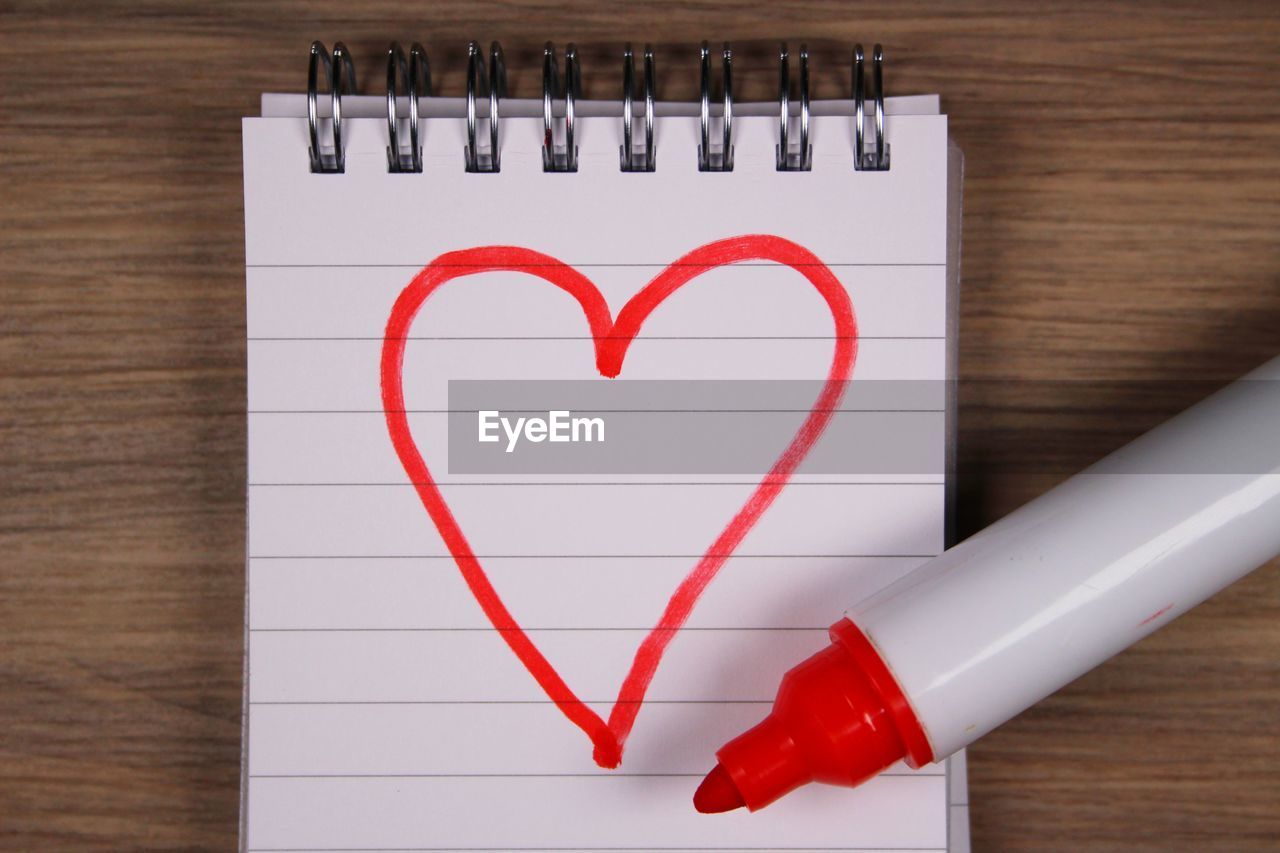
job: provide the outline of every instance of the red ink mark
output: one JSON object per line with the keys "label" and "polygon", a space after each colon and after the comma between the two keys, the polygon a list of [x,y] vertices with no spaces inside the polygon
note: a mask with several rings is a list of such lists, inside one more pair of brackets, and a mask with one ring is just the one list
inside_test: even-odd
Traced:
{"label": "red ink mark", "polygon": [[[601,767],[616,768],[649,685],[667,647],[721,567],[778,495],[824,430],[842,398],[857,356],[857,325],[847,292],[827,267],[807,249],[777,236],[751,235],[717,241],[693,250],[663,270],[629,301],[614,320],[602,294],[586,276],[554,258],[528,249],[502,246],[481,247],[444,254],[420,271],[399,295],[387,322],[381,358],[381,393],[390,439],[408,476],[483,612],[551,700],[593,741],[593,758]],[[434,291],[452,279],[495,271],[522,272],[559,287],[577,300],[594,338],[597,368],[602,377],[618,377],[630,344],[652,311],[681,286],[710,269],[746,261],[770,261],[790,267],[805,277],[824,298],[835,322],[835,347],[827,379],[805,421],[769,471],[675,591],[658,622],[640,644],[606,721],[581,701],[519,625],[492,584],[437,486],[411,435],[405,408],[402,371],[408,332],[420,308]]]}
{"label": "red ink mark", "polygon": [[1169,603],[1139,623],[1139,627],[1144,626],[1156,620],[1168,612],[1174,607],[1174,603]]}

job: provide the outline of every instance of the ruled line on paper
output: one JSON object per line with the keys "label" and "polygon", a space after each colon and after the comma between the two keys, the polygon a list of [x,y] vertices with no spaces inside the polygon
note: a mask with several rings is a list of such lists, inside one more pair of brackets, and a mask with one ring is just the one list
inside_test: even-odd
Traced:
{"label": "ruled line on paper", "polygon": [[[246,269],[401,269],[418,270],[430,264],[448,268],[470,268],[478,266],[471,264],[449,264],[424,261],[420,263],[400,264],[380,264],[372,263],[350,264],[331,263],[323,264],[294,263],[258,264],[246,263]],[[559,264],[522,264],[520,269],[536,269],[546,267],[570,266],[579,269],[666,269],[682,265],[674,263],[576,263],[566,260]],[[946,263],[924,262],[887,262],[869,263],[846,262],[842,263],[826,263],[819,265],[830,269],[855,268],[945,268]],[[741,262],[733,264],[733,268],[770,267],[786,269],[789,265],[770,262]],[[806,264],[796,264],[797,268]]]}
{"label": "ruled line on paper", "polygon": [[[370,705],[411,706],[418,705],[433,706],[437,705],[452,706],[481,705],[526,705],[543,706],[555,704],[549,699],[515,700],[477,700],[254,700],[249,702],[249,706],[355,706]],[[768,706],[773,700],[749,699],[647,699],[643,700],[644,705],[751,705]],[[599,704],[616,702],[616,698],[605,700],[583,700]]]}
{"label": "ruled line on paper", "polygon": [[634,847],[457,847],[367,847],[319,848],[315,847],[287,848],[276,847],[268,848],[256,847],[247,849],[247,853],[505,853],[561,853],[568,851],[575,853],[636,853],[640,851],[662,851],[666,853],[700,853],[704,851],[719,851],[723,853],[754,853],[758,851],[788,851],[792,853],[881,853],[888,850],[897,853],[936,853],[947,850],[943,847],[887,847],[882,845],[873,847],[789,847],[772,845],[768,847],[741,847],[727,848],[720,846],[694,847],[670,847],[656,846]]}
{"label": "ruled line on paper", "polygon": [[[386,340],[431,341],[557,341],[609,340],[611,336],[605,335],[598,338],[586,335],[534,336],[476,336],[408,335],[399,337],[371,336],[247,336],[246,341],[295,342],[322,341],[381,341]],[[650,341],[828,341],[851,339],[862,341],[901,340],[944,340],[944,336],[932,335],[859,335],[854,338],[845,338],[827,335],[793,336],[746,336],[742,335],[724,336],[700,335],[696,336],[646,335],[644,339]]]}
{"label": "ruled line on paper", "polygon": [[[414,778],[441,779],[457,778],[462,779],[486,778],[499,779],[586,778],[624,779],[629,778],[683,778],[700,780],[707,774],[700,772],[695,773],[629,772],[619,770],[578,773],[357,773],[251,773],[248,778],[269,779],[406,779]],[[882,777],[933,779],[941,773],[923,773],[907,770],[900,771],[888,770],[876,775]]]}
{"label": "ruled line on paper", "polygon": [[[249,703],[251,707],[268,706],[336,706],[412,706],[417,703],[426,706],[469,706],[473,704],[531,704],[535,706],[553,706],[554,702],[549,699],[254,699]],[[580,698],[587,704],[643,704],[648,707],[652,704],[756,704],[763,707],[773,705],[773,699],[652,699],[646,698],[642,701],[630,702],[616,697],[608,698]]]}
{"label": "ruled line on paper", "polygon": [[[594,410],[608,413],[671,414],[689,413],[694,414],[738,413],[747,414],[785,413],[804,414],[814,411],[824,412],[828,411],[844,414],[879,413],[944,413],[944,409],[927,408],[915,409],[759,409],[747,410],[725,409],[675,410],[638,410],[614,409]],[[470,414],[472,410],[428,409],[393,409],[249,409],[247,414],[296,415],[367,414],[403,413],[408,414],[454,414],[459,413]]]}
{"label": "ruled line on paper", "polygon": [[[651,481],[629,480],[567,481],[493,481],[485,480],[463,481],[450,481],[434,480],[427,482],[402,481],[398,482],[253,482],[246,484],[252,488],[401,488],[428,485],[451,488],[484,486],[521,487],[633,487],[656,486],[660,487],[683,486],[756,486],[759,479],[738,481]],[[834,487],[915,486],[944,486],[945,481],[905,480],[832,481],[828,480],[811,481],[802,479],[789,482],[787,487],[822,486]]]}
{"label": "ruled line on paper", "polygon": [[[297,704],[302,707],[311,704],[343,706],[347,704],[540,704],[555,704],[549,699],[255,699],[250,705],[263,704],[270,707],[276,704]],[[774,699],[644,699],[644,704],[759,704],[765,706],[772,703]],[[614,699],[604,699],[604,702],[614,702]],[[599,699],[590,699],[591,702],[600,702]]]}
{"label": "ruled line on paper", "polygon": [[[877,559],[926,560],[942,552],[920,553],[745,553],[736,551],[725,555],[697,553],[477,553],[476,560],[699,560],[704,557],[744,557],[753,560],[803,560],[807,557],[822,557],[831,560],[869,560]],[[364,555],[353,553],[267,553],[263,555],[250,555],[250,560],[447,560],[453,562],[453,556],[446,553],[371,553]]]}
{"label": "ruled line on paper", "polygon": [[[423,633],[446,632],[504,632],[512,629],[490,627],[299,627],[277,628],[250,628],[249,632],[266,633]],[[670,633],[709,631],[734,632],[750,631],[797,632],[811,632],[824,630],[829,626],[823,625],[808,626],[743,626],[739,627],[703,626],[686,626],[670,629]],[[602,632],[645,632],[651,630],[652,626],[639,625],[627,627],[552,627],[522,626],[522,630],[532,632],[570,631],[575,632],[589,631]]]}

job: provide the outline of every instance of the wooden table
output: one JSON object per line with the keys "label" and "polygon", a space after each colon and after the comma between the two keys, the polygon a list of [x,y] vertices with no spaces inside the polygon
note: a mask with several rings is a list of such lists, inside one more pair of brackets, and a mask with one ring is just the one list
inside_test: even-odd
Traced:
{"label": "wooden table", "polygon": [[[345,39],[365,73],[364,92],[376,92],[386,40],[423,40],[432,52],[438,91],[462,94],[465,40],[499,38],[508,51],[514,96],[538,96],[540,40],[576,41],[583,51],[588,95],[611,98],[619,90],[621,41],[653,41],[659,48],[661,97],[693,98],[698,39],[732,39],[740,98],[771,98],[777,39],[811,44],[817,97],[847,97],[847,51],[854,41],[885,43],[890,93],[939,92],[967,158],[962,309],[961,532],[973,531],[1280,349],[1280,16],[1268,3],[992,4],[895,3],[887,10],[830,1],[609,6],[599,3],[43,3],[18,1],[2,9],[0,355],[0,846],[11,849],[231,848],[236,842],[240,751],[245,471],[245,372],[240,117],[256,110],[258,92],[302,90],[308,41]],[[1274,849],[1280,837],[1280,568],[1274,563],[981,741],[970,756],[974,849]]]}

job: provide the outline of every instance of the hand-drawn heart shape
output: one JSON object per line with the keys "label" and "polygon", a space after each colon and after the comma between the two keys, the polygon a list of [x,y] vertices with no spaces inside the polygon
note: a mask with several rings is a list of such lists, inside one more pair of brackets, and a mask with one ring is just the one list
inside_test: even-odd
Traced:
{"label": "hand-drawn heart shape", "polygon": [[[594,760],[603,768],[616,768],[647,690],[666,649],[712,579],[777,496],[823,432],[839,404],[857,357],[857,326],[849,295],[830,270],[815,255],[797,244],[776,236],[748,235],[714,242],[693,250],[663,270],[627,302],[614,320],[602,293],[585,275],[551,256],[519,247],[489,246],[447,253],[432,261],[409,282],[398,297],[387,322],[381,357],[381,394],[389,434],[398,457],[469,588],[492,625],[562,713],[591,738]],[[404,399],[402,369],[409,329],[423,304],[436,289],[455,278],[497,271],[522,272],[561,288],[576,299],[584,313],[594,341],[597,371],[607,379],[619,376],[629,346],[652,311],[676,290],[709,269],[749,261],[766,261],[788,266],[803,275],[825,300],[834,320],[835,346],[828,377],[807,418],[765,476],[676,589],[655,627],[642,639],[606,722],[576,696],[511,614],[488,577],[439,490],[411,434]]]}

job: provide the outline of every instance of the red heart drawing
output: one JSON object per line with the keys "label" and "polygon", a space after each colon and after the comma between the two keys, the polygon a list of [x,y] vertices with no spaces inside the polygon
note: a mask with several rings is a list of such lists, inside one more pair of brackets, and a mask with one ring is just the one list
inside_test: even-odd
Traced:
{"label": "red heart drawing", "polygon": [[[603,768],[617,767],[646,692],[667,647],[721,567],[775,499],[824,430],[841,400],[857,354],[857,326],[849,295],[827,266],[802,246],[776,236],[750,235],[717,241],[695,249],[664,269],[626,303],[615,320],[602,294],[586,276],[555,258],[527,249],[503,246],[482,247],[443,254],[418,273],[398,296],[386,325],[381,361],[381,393],[389,434],[399,459],[473,595],[487,617],[545,693],[569,719],[592,739],[594,760]],[[834,353],[826,382],[803,424],[749,497],[678,586],[657,623],[640,644],[606,721],[577,697],[513,617],[489,579],[438,488],[409,430],[401,371],[410,327],[423,304],[437,288],[456,278],[497,271],[522,272],[561,288],[578,301],[594,339],[597,371],[610,379],[620,374],[628,348],[653,310],[675,291],[709,269],[747,261],[766,261],[788,266],[803,275],[824,298],[836,324]]]}

